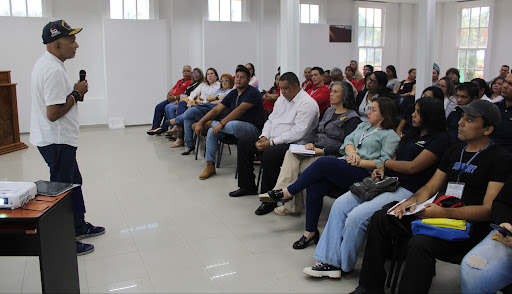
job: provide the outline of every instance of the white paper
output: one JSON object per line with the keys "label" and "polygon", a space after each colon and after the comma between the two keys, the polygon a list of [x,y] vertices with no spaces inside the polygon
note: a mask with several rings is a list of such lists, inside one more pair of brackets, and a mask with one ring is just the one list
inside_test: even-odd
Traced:
{"label": "white paper", "polygon": [[[435,195],[426,201],[420,204],[416,205],[416,207],[413,211],[407,210],[409,211],[406,211],[405,215],[412,215],[417,213],[425,209],[426,204],[432,203],[435,199],[437,197],[438,193],[435,194]],[[407,200],[409,199],[405,199],[401,201],[388,210],[387,213],[389,215],[395,215],[394,211],[393,210],[398,206]],[[406,208],[408,208],[413,205],[411,205]]]}
{"label": "white paper", "polygon": [[309,150],[305,148],[305,145],[293,144],[292,143],[289,147],[289,149],[292,153],[296,154],[300,154],[309,156],[313,156],[315,153],[315,151],[313,150]]}

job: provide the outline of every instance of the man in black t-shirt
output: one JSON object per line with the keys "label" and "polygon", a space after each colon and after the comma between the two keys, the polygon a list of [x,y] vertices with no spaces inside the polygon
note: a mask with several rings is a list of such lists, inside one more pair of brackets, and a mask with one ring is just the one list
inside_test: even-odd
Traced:
{"label": "man in black t-shirt", "polygon": [[215,163],[215,156],[217,149],[219,140],[229,135],[233,135],[238,139],[248,136],[256,136],[260,134],[264,121],[264,114],[263,101],[259,92],[257,89],[249,85],[250,77],[250,72],[246,67],[241,66],[236,69],[235,84],[237,88],[226,95],[222,102],[208,112],[197,124],[195,128],[196,135],[200,135],[203,129],[204,123],[215,118],[225,110],[230,108],[231,112],[227,116],[219,121],[214,121],[208,132],[206,144],[206,167],[199,177],[201,179],[206,179],[212,175],[216,174]]}
{"label": "man in black t-shirt", "polygon": [[[396,238],[408,240],[405,266],[400,280],[398,293],[428,293],[435,271],[435,260],[438,259],[458,264],[468,251],[481,241],[488,233],[492,202],[503,186],[511,171],[512,158],[506,150],[495,144],[489,137],[500,122],[500,113],[496,106],[486,100],[476,100],[467,105],[460,106],[464,114],[459,122],[458,136],[464,143],[452,146],[443,157],[437,170],[432,179],[406,201],[393,210],[396,216],[388,215],[385,209],[377,212],[373,215],[369,226],[367,242],[358,288],[353,293],[382,293],[386,274],[383,263],[392,250],[392,240]],[[421,234],[411,237],[410,221],[415,217],[408,216],[402,219],[408,209],[414,210],[416,204],[423,203],[438,192],[442,195],[460,197],[466,206],[455,208],[445,208],[432,203],[426,205],[425,209],[414,216],[421,218],[445,218],[467,220],[473,224],[473,230],[469,239],[457,242],[449,241]]]}

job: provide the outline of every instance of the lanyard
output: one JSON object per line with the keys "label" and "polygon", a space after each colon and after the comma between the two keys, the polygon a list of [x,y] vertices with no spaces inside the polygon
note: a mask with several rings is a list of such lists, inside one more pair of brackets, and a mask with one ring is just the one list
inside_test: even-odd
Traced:
{"label": "lanyard", "polygon": [[367,132],[371,126],[371,124],[361,135],[359,142],[357,146],[357,150],[362,145],[362,141],[367,137],[375,133],[380,130],[380,128],[376,128],[370,132],[368,134]]}
{"label": "lanyard", "polygon": [[467,146],[467,145],[464,147],[461,153],[459,164],[460,168],[459,174],[457,178],[457,182],[459,182],[460,178],[460,176],[464,173],[466,169],[477,156],[483,151],[494,145],[494,143],[491,139],[491,141],[481,149],[475,154],[474,154],[468,162],[464,164],[462,162],[464,151],[466,150]]}

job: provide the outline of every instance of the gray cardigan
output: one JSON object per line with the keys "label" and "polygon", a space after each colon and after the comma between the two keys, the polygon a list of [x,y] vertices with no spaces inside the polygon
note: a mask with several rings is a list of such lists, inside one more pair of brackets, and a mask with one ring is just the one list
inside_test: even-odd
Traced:
{"label": "gray cardigan", "polygon": [[335,107],[329,107],[325,111],[321,121],[319,122],[314,141],[315,148],[325,148],[325,154],[339,156],[339,150],[344,141],[345,137],[349,134],[353,132],[361,121],[356,111],[352,110],[348,110],[339,120],[331,121],[336,109]]}

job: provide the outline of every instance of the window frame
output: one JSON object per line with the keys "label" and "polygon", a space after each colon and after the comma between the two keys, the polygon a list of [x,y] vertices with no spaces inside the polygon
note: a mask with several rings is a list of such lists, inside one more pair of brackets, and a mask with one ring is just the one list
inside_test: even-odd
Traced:
{"label": "window frame", "polygon": [[34,18],[43,17],[45,16],[45,0],[40,0],[41,6],[41,14],[36,16],[33,16],[29,15],[29,5],[28,0],[18,0],[19,1],[24,1],[25,3],[25,15],[20,16],[18,15],[13,15],[13,7],[12,2],[17,0],[8,0],[9,2],[9,15],[5,15],[4,17],[30,17]]}
{"label": "window frame", "polygon": [[[355,5],[354,10],[354,14],[356,17],[354,21],[355,33],[354,39],[355,49],[357,53],[357,59],[359,66],[358,70],[362,73],[365,64],[370,64],[373,66],[375,71],[384,69],[384,60],[383,62],[384,53],[386,29],[385,22],[386,24],[386,10],[387,6],[383,5],[379,5],[374,3],[363,4]],[[380,30],[381,28],[380,45],[378,46],[365,46],[367,45],[359,46],[359,33],[360,29],[359,22],[359,8],[370,9],[381,9],[381,23]],[[380,49],[381,54],[380,59],[380,65],[375,65],[375,53],[373,56],[373,62],[362,61],[360,51],[362,49],[366,49],[367,53],[369,49]],[[367,27],[365,24],[364,28],[376,28],[375,26],[371,27]]]}
{"label": "window frame", "polygon": [[[299,3],[299,24],[326,24],[326,5],[324,0],[300,0]],[[305,23],[301,22],[301,4],[318,5],[319,7],[318,23],[313,23],[309,22]]]}
{"label": "window frame", "polygon": [[[482,71],[477,70],[477,61],[475,60],[475,65],[473,69],[474,75],[470,80],[477,77],[476,72],[480,71],[484,80],[490,70],[487,65],[491,64],[491,52],[488,44],[492,44],[492,40],[494,5],[494,1],[475,1],[471,2],[458,3],[457,8],[457,33],[455,47],[456,45],[456,61],[457,67],[461,72],[461,81],[463,82],[467,80],[466,75],[467,71],[472,69],[467,67],[467,56],[469,52],[475,52],[475,58],[476,58],[477,51],[484,50],[483,67]],[[479,46],[475,47],[469,47],[469,35],[468,38],[468,47],[462,47],[462,34],[462,13],[464,9],[467,9],[480,8],[480,13],[482,7],[489,7],[489,18],[487,28],[487,43],[485,48]],[[465,67],[460,67],[459,56],[461,51],[466,51],[466,63]],[[480,18],[479,21],[479,25],[477,28],[480,32]],[[471,31],[471,24],[469,24],[469,28]]]}
{"label": "window frame", "polygon": [[247,16],[247,9],[248,3],[247,5],[247,0],[240,0],[241,4],[241,8],[240,15],[241,16],[240,21],[236,20],[233,20],[233,14],[231,13],[232,5],[232,1],[234,0],[229,0],[230,6],[230,20],[221,20],[220,17],[221,12],[220,1],[222,0],[214,0],[218,2],[219,6],[219,19],[217,20],[213,20],[211,19],[209,14],[210,8],[210,1],[206,1],[207,5],[206,6],[206,17],[205,17],[207,21],[222,22],[233,22],[235,23],[240,22],[244,22],[248,21]]}
{"label": "window frame", "polygon": [[148,0],[148,18],[138,18],[138,5],[137,0],[135,0],[136,5],[136,9],[135,12],[136,18],[125,18],[125,13],[124,8],[125,4],[125,0],[121,0],[122,2],[122,10],[121,15],[122,13],[122,18],[112,18],[112,13],[110,4],[111,0],[109,0],[108,3],[108,15],[109,19],[116,20],[150,20],[154,19],[154,7],[155,5],[154,0]]}

